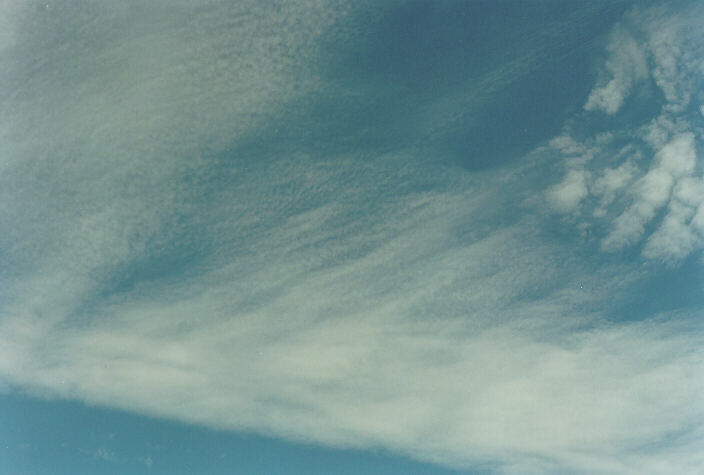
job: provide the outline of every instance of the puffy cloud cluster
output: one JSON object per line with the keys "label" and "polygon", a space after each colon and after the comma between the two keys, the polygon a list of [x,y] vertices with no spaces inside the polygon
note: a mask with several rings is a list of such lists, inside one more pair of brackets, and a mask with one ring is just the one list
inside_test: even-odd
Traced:
{"label": "puffy cloud cluster", "polygon": [[[614,31],[608,49],[608,58],[605,69],[613,77],[606,86],[598,86],[591,93],[584,109],[590,111],[601,109],[614,115],[621,107],[634,84],[650,79],[656,84],[661,95],[659,114],[648,123],[635,129],[629,124],[620,124],[611,134],[611,145],[595,138],[577,141],[568,136],[552,142],[552,147],[562,153],[568,170],[564,179],[547,191],[546,198],[557,212],[583,215],[585,226],[592,226],[589,215],[600,222],[607,221],[607,231],[602,240],[602,248],[610,251],[622,249],[643,242],[642,255],[647,258],[676,262],[704,247],[704,237],[697,217],[702,211],[704,183],[700,156],[704,130],[696,99],[703,100],[696,95],[704,85],[704,37],[696,26],[701,23],[704,13],[700,7],[691,6],[683,11],[674,12],[661,8],[631,12],[624,23]],[[572,148],[580,148],[581,159],[574,159],[574,150],[566,150],[562,144],[565,140],[573,142]],[[641,45],[635,43],[634,36],[644,39]]]}

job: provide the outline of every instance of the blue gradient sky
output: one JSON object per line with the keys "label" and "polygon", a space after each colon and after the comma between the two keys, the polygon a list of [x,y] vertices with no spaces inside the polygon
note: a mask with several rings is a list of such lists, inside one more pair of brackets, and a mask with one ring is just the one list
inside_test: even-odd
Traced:
{"label": "blue gradient sky", "polygon": [[0,367],[0,473],[698,473],[704,465],[704,167],[704,9],[696,2],[411,1],[173,2],[8,2],[0,4]]}

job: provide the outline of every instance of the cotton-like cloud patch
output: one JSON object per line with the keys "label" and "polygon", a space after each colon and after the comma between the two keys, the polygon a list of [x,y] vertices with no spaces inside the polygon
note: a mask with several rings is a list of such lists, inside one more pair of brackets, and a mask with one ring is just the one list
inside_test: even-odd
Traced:
{"label": "cotton-like cloud patch", "polygon": [[[583,158],[577,165],[573,157],[574,153],[554,145],[564,156],[571,170],[564,181],[549,190],[547,198],[555,210],[561,213],[590,210],[597,222],[583,222],[588,226],[596,225],[607,229],[601,240],[602,249],[610,251],[627,249],[645,242],[642,253],[645,258],[674,262],[681,260],[704,247],[704,243],[692,218],[703,200],[700,193],[686,191],[688,198],[682,199],[682,189],[697,190],[702,182],[701,151],[704,124],[691,101],[695,89],[702,84],[702,55],[704,40],[694,25],[702,21],[702,10],[692,6],[684,12],[673,13],[662,9],[633,12],[627,16],[627,30],[617,29],[610,40],[607,66],[616,76],[611,83],[630,84],[637,78],[650,77],[659,89],[660,99],[651,98],[650,102],[660,105],[660,112],[646,124],[635,130],[624,128],[614,135],[629,144],[621,149],[599,143],[594,137],[581,142],[571,139]],[[618,99],[601,104],[607,112],[615,113],[630,90],[630,86],[619,88]],[[587,110],[596,109],[596,98],[605,98],[605,87],[599,86],[591,92]],[[637,35],[645,38],[645,51],[640,45],[637,54],[633,41],[624,40],[624,35]],[[575,178],[584,172],[593,177],[586,190]],[[645,67],[643,55],[648,55],[650,67]],[[643,67],[633,68],[634,61]],[[625,75],[629,81],[617,79]],[[635,103],[632,107],[644,107]]]}

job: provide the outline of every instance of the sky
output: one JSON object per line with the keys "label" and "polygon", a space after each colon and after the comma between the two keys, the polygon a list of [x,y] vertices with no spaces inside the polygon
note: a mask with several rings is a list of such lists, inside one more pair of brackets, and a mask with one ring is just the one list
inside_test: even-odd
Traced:
{"label": "sky", "polygon": [[300,0],[288,1],[0,1],[0,473],[701,473],[704,461],[704,8],[701,2]]}

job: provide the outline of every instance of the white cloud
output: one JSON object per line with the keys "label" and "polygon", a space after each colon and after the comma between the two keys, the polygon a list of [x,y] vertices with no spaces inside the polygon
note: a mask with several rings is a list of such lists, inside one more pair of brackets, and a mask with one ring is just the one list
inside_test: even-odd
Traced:
{"label": "white cloud", "polygon": [[648,239],[643,250],[643,256],[650,258],[659,258],[679,260],[685,257],[698,247],[700,238],[688,224],[694,213],[694,209],[673,203],[667,213],[659,227]]}
{"label": "white cloud", "polygon": [[633,203],[613,222],[613,229],[604,239],[602,243],[605,249],[618,249],[637,242],[645,231],[645,225],[653,219],[660,208],[666,204],[669,198],[669,194],[674,182],[672,176],[660,168],[654,168],[639,180],[634,191]]}
{"label": "white cloud", "polygon": [[[14,351],[3,343],[3,374],[22,384],[60,395],[220,427],[258,430],[300,439],[362,447],[382,445],[459,467],[479,461],[504,461],[507,454],[530,453],[567,468],[626,470],[633,465],[610,455],[616,446],[619,454],[636,451],[642,441],[662,437],[701,412],[702,364],[697,337],[663,324],[646,323],[574,329],[592,320],[588,315],[575,313],[575,304],[599,294],[565,290],[545,299],[521,299],[531,287],[536,265],[546,266],[541,276],[567,281],[576,288],[571,268],[559,273],[549,262],[567,262],[558,256],[535,257],[538,250],[526,244],[527,230],[492,236],[473,245],[429,254],[396,275],[394,261],[427,248],[426,231],[419,225],[363,260],[304,277],[274,300],[244,311],[234,268],[214,279],[206,275],[168,290],[173,297],[131,297],[103,309],[88,326],[53,327],[40,352],[25,345],[29,340],[4,327],[3,337],[19,344]],[[418,320],[412,312],[424,306],[434,310]],[[523,456],[509,455],[510,462],[526,467]],[[598,283],[602,277],[582,276],[583,284]],[[390,278],[395,284],[387,289],[382,283]]]}
{"label": "white cloud", "polygon": [[659,115],[641,130],[643,140],[654,150],[659,150],[671,140],[674,136],[688,134],[692,133],[692,124],[689,117],[683,117],[666,112]]}
{"label": "white cloud", "polygon": [[633,180],[637,172],[635,165],[631,161],[627,161],[615,168],[606,168],[602,173],[600,177],[595,180],[592,189],[593,193],[601,198],[601,207],[607,206],[612,203],[618,193],[628,186]]}
{"label": "white cloud", "polygon": [[671,175],[676,179],[684,175],[692,173],[695,167],[697,159],[694,141],[694,134],[683,134],[674,138],[671,142],[661,149],[655,156],[656,164]]}
{"label": "white cloud", "polygon": [[592,90],[585,106],[586,110],[601,110],[609,114],[617,112],[622,106],[626,97],[636,83],[651,76],[661,91],[666,102],[663,110],[674,113],[681,113],[688,107],[695,93],[701,89],[704,70],[704,39],[700,33],[698,26],[703,15],[701,7],[694,2],[689,5],[682,5],[681,10],[676,12],[664,6],[647,9],[635,9],[626,16],[626,21],[614,30],[608,48],[608,58],[604,68],[609,80]]}
{"label": "white cloud", "polygon": [[704,70],[704,39],[699,31],[692,24],[701,20],[701,7],[686,7],[681,15],[669,15],[662,11],[654,10],[647,15],[647,21],[649,37],[648,46],[652,54],[654,66],[652,72],[653,78],[662,91],[668,104],[665,109],[675,112],[683,111],[689,104],[692,97],[702,85],[702,74]]}
{"label": "white cloud", "polygon": [[[563,149],[564,162],[567,167],[584,166],[585,173],[595,178],[589,183],[589,191],[599,200],[587,200],[588,194],[578,187],[574,199],[555,209],[563,212],[568,209],[575,214],[596,219],[597,223],[581,221],[578,228],[604,228],[608,231],[602,240],[602,248],[610,251],[629,247],[644,240],[643,257],[664,260],[674,263],[701,249],[702,243],[697,230],[696,210],[704,198],[691,185],[685,193],[686,184],[701,181],[701,171],[697,151],[701,138],[700,117],[689,105],[696,91],[701,88],[704,75],[704,37],[698,27],[704,14],[700,6],[691,3],[678,11],[665,7],[632,10],[613,31],[605,67],[612,75],[610,82],[593,90],[585,108],[589,110],[601,109],[611,114],[621,108],[625,95],[636,81],[650,75],[661,91],[664,99],[659,112],[648,124],[634,130],[628,123],[620,129],[610,131],[610,141],[601,143],[598,137],[585,139],[571,146],[572,153],[579,148],[587,159],[578,162]],[[626,154],[614,150],[619,141],[627,141]],[[554,193],[562,185],[554,185],[547,193]],[[635,37],[641,38],[641,46],[635,45]],[[673,190],[677,197],[671,202]],[[562,140],[563,135],[554,140]]]}
{"label": "white cloud", "polygon": [[[696,161],[696,153],[694,145],[694,136],[690,134],[684,134],[676,137],[669,143],[659,150],[654,159],[654,166],[635,184],[633,202],[613,223],[613,228],[603,241],[604,249],[616,249],[635,243],[643,234],[646,226],[655,216],[658,211],[669,201],[671,190],[678,179],[691,173],[694,169]],[[645,255],[653,255],[650,250]],[[656,242],[663,239],[656,238]]]}
{"label": "white cloud", "polygon": [[[569,262],[570,250],[540,243],[535,234],[539,228],[531,220],[480,232],[499,177],[486,176],[455,189],[394,199],[339,236],[336,223],[346,207],[304,212],[252,236],[236,230],[241,222],[216,207],[205,218],[237,244],[218,248],[207,265],[184,281],[142,285],[130,292],[118,294],[92,309],[90,321],[70,312],[61,323],[37,319],[28,308],[2,323],[0,370],[3,377],[36,391],[219,427],[253,430],[301,440],[356,447],[384,446],[422,458],[464,468],[478,462],[498,463],[507,470],[565,468],[576,470],[639,470],[638,447],[646,440],[658,440],[701,413],[702,358],[697,337],[665,323],[602,325],[584,308],[586,303],[609,298],[609,292],[623,284],[624,272],[584,273],[585,262]],[[463,221],[477,227],[462,243],[447,239]],[[390,182],[377,172],[366,177],[366,194]],[[274,183],[261,185],[269,197],[286,176],[266,174]],[[306,167],[313,190],[331,176],[319,176]],[[678,468],[696,456],[687,450]],[[258,205],[265,210],[277,203],[268,199]],[[362,253],[358,243],[373,243]],[[339,175],[355,174],[347,166]],[[62,291],[44,297],[56,300]]]}
{"label": "white cloud", "polygon": [[626,29],[615,29],[607,49],[609,55],[605,65],[609,79],[605,84],[592,90],[584,107],[587,111],[601,110],[609,114],[614,114],[620,109],[632,87],[636,82],[645,78],[648,74],[646,54],[635,38]]}
{"label": "white cloud", "polygon": [[562,182],[549,189],[547,193],[547,198],[552,207],[558,211],[566,213],[575,210],[583,199],[588,195],[588,191],[586,183],[587,177],[584,170],[570,170]]}
{"label": "white cloud", "polygon": [[649,238],[643,250],[643,255],[649,258],[655,258],[672,261],[678,261],[698,249],[704,247],[704,240],[698,230],[699,223],[696,215],[697,207],[704,203],[704,181],[686,178],[679,181],[673,192],[673,198],[669,205],[667,213],[658,228]]}
{"label": "white cloud", "polygon": [[[316,80],[318,43],[343,10],[302,2],[268,6],[243,5],[235,10],[207,3],[196,14],[186,5],[133,12],[103,3],[76,19],[68,6],[47,17],[27,13],[42,26],[38,34],[19,23],[25,42],[11,53],[14,67],[4,73],[17,93],[1,113],[3,167],[0,192],[0,385],[222,428],[250,430],[288,438],[349,447],[383,447],[461,468],[485,461],[507,471],[608,471],[637,473],[655,467],[683,473],[702,462],[700,443],[704,362],[701,337],[686,324],[701,314],[610,324],[612,302],[638,282],[638,270],[626,265],[596,265],[566,245],[544,239],[544,217],[511,208],[510,198],[534,194],[533,184],[509,173],[432,170],[411,150],[364,158],[327,152],[317,156],[286,148],[257,151],[256,140],[270,140],[267,129],[280,113],[323,86]],[[680,134],[661,150],[650,172],[638,181],[632,207],[622,215],[642,226],[656,210],[665,206],[671,190],[693,211],[698,196],[684,180],[692,173],[694,139]],[[549,195],[558,209],[575,210],[587,195],[587,170],[571,169]],[[596,185],[601,197],[628,187],[634,169],[621,165],[599,175]],[[593,149],[558,140],[552,144],[586,164]],[[638,72],[638,60],[609,63],[614,75]],[[690,223],[702,222],[701,205]],[[595,100],[608,109],[614,98]],[[684,437],[666,445],[675,431]]]}
{"label": "white cloud", "polygon": [[549,143],[551,147],[560,151],[564,154],[570,156],[578,156],[583,154],[587,151],[587,147],[583,144],[577,141],[572,137],[568,135],[562,135],[552,139]]}

